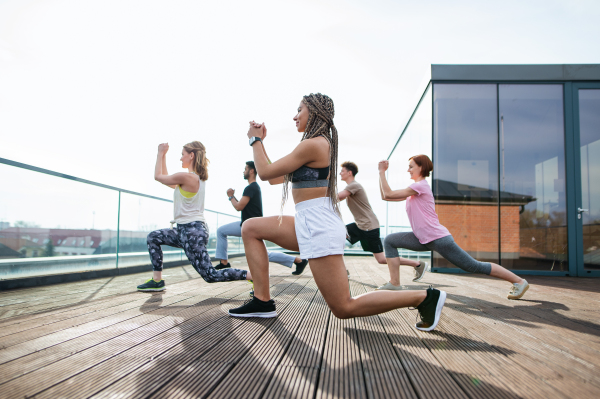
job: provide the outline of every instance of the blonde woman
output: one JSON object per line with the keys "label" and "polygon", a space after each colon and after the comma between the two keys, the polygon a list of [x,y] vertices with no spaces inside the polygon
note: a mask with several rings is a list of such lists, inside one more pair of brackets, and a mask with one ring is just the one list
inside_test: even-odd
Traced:
{"label": "blonde woman", "polygon": [[171,223],[177,223],[176,228],[156,230],[148,235],[147,242],[153,268],[153,277],[137,287],[138,291],[161,291],[166,289],[165,282],[162,278],[163,256],[161,244],[183,249],[192,265],[207,283],[252,279],[250,273],[244,270],[230,268],[223,270],[217,270],[212,266],[210,258],[206,248],[209,236],[208,228],[203,214],[204,210],[205,187],[208,176],[208,162],[204,145],[198,141],[194,141],[183,146],[180,160],[184,169],[189,171],[169,175],[166,166],[166,154],[169,148],[168,143],[159,144],[155,170],[155,180],[174,189],[174,219]]}

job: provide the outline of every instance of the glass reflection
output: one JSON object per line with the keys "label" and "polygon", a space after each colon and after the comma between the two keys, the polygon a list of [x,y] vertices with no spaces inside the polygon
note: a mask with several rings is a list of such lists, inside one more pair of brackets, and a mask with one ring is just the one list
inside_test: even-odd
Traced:
{"label": "glass reflection", "polygon": [[[116,266],[116,254],[105,254],[104,250],[116,236],[117,225],[118,193],[98,187],[5,165],[0,163],[0,178],[3,183],[0,188],[0,278],[4,279],[113,268]],[[23,186],[23,182],[34,189],[28,189]]]}
{"label": "glass reflection", "polygon": [[[433,126],[434,130],[434,155],[433,190],[436,201],[436,210],[441,224],[448,228],[457,244],[478,261],[499,263],[498,182],[497,94],[495,84],[434,84],[434,94]],[[434,252],[433,267],[454,267],[446,260]]]}
{"label": "glass reflection", "polygon": [[[409,158],[415,155],[424,154],[432,158],[432,91],[430,85],[405,132],[390,158],[390,166],[388,170],[388,182],[393,189],[405,188],[414,183],[410,178],[407,171]],[[385,229],[381,229],[382,235],[408,231],[412,231],[406,212],[406,202],[387,202],[387,223]],[[426,259],[430,257],[431,252],[416,252],[400,249],[400,256],[407,258]],[[372,201],[380,197],[380,192],[369,194]],[[431,186],[431,177],[427,177],[427,181]]]}
{"label": "glass reflection", "polygon": [[600,266],[600,89],[583,89],[578,92],[579,100],[579,105],[581,168],[582,208],[588,210],[581,213],[583,228],[583,251],[584,269],[599,270]]}
{"label": "glass reflection", "polygon": [[527,270],[568,271],[568,262],[565,178],[563,103],[563,85],[499,85],[500,135],[501,232],[502,265],[508,268]]}
{"label": "glass reflection", "polygon": [[[147,235],[154,230],[170,228],[169,222],[173,217],[173,203],[157,200],[126,193],[122,193],[120,204],[119,247],[119,268],[143,265],[147,265],[150,260],[147,247]],[[186,258],[181,249],[164,245],[162,246],[165,263],[183,260]],[[115,239],[109,249],[113,253],[117,251]]]}

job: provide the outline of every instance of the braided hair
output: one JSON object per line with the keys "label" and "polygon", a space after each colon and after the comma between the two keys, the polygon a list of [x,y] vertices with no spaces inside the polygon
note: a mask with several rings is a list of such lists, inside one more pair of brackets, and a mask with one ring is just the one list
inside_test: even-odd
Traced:
{"label": "braided hair", "polygon": [[[301,141],[321,136],[325,138],[328,142],[330,147],[330,158],[329,162],[330,170],[327,195],[330,199],[336,212],[340,215],[339,204],[339,200],[337,194],[337,169],[338,147],[338,133],[333,121],[334,115],[334,104],[330,97],[319,93],[314,94],[304,95],[302,102],[307,106],[309,113],[307,124],[304,132]],[[281,209],[282,213],[288,194],[288,184],[292,179],[293,172],[284,176],[283,191],[283,195]]]}

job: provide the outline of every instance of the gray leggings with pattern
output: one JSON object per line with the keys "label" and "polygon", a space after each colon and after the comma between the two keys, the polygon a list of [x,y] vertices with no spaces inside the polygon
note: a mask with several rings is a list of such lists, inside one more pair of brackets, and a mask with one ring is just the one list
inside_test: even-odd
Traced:
{"label": "gray leggings with pattern", "polygon": [[489,275],[491,272],[491,264],[486,262],[481,262],[476,260],[458,246],[451,235],[437,239],[425,244],[421,244],[413,232],[403,232],[399,233],[394,233],[387,236],[384,241],[385,258],[395,258],[399,257],[397,248],[402,248],[414,251],[435,251],[456,266],[468,272],[475,273],[480,273]]}
{"label": "gray leggings with pattern", "polygon": [[178,224],[175,229],[163,229],[150,232],[147,238],[147,243],[154,271],[162,271],[163,265],[163,254],[160,245],[167,245],[178,248],[182,248],[195,269],[207,283],[241,280],[246,280],[247,271],[238,269],[230,268],[220,270],[216,270],[212,265],[209,255],[206,248],[209,236],[207,228],[203,222],[198,221],[186,224]]}

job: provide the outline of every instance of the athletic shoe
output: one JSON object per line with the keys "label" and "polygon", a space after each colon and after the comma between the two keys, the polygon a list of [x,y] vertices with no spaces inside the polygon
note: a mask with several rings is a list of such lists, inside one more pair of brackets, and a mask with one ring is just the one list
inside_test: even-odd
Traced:
{"label": "athletic shoe", "polygon": [[215,268],[217,270],[225,269],[226,268],[230,268],[231,266],[229,262],[226,264],[225,265],[220,262],[219,263]]}
{"label": "athletic shoe", "polygon": [[308,261],[306,258],[299,263],[294,263],[296,266],[296,270],[291,274],[295,275],[301,275],[303,272],[308,263]]}
{"label": "athletic shoe", "polygon": [[252,317],[263,318],[272,318],[277,316],[277,314],[274,301],[272,299],[266,302],[262,301],[255,297],[247,301],[243,306],[233,309],[228,310],[229,315],[235,317],[244,317],[248,318]]}
{"label": "athletic shoe", "polygon": [[437,327],[446,298],[446,292],[435,289],[430,286],[427,290],[427,295],[425,300],[419,305],[417,307],[421,321],[417,323],[415,327],[419,330],[424,331],[430,331]]}
{"label": "athletic shoe", "polygon": [[412,281],[415,282],[420,281],[423,277],[425,273],[429,270],[428,263],[429,262],[420,261],[420,262],[419,266],[415,267],[414,273],[414,277]]}
{"label": "athletic shoe", "polygon": [[523,280],[523,283],[513,283],[511,290],[507,296],[508,299],[520,299],[525,293],[528,290],[529,286],[528,282],[525,280]]}
{"label": "athletic shoe", "polygon": [[143,284],[137,286],[137,290],[140,291],[150,292],[155,291],[162,291],[166,289],[165,283],[164,279],[157,283],[154,279],[149,279]]}
{"label": "athletic shoe", "polygon": [[403,290],[402,286],[396,286],[392,284],[390,283],[392,282],[387,282],[387,283],[377,288],[376,290],[387,290],[398,291]]}

